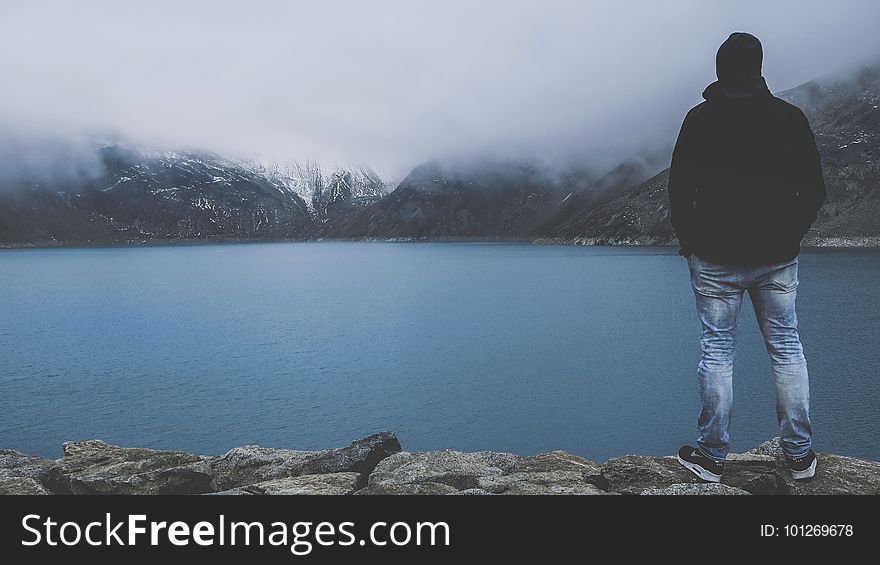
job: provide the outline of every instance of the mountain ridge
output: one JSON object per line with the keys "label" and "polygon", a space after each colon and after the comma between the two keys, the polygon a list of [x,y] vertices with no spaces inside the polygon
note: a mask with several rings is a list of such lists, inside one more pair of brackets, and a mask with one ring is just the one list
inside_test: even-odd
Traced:
{"label": "mountain ridge", "polygon": [[[0,179],[0,246],[136,245],[172,242],[346,240],[476,240],[579,244],[676,244],[669,217],[666,189],[670,148],[635,154],[608,170],[595,169],[586,162],[553,167],[534,159],[473,159],[455,162],[428,161],[417,166],[397,184],[364,164],[325,164],[312,161],[253,162],[231,160],[204,150],[159,151],[111,141],[96,149],[102,170],[97,174],[58,178]],[[830,196],[804,241],[805,245],[880,246],[880,59],[836,73],[831,73],[777,94],[803,109],[814,128]]]}

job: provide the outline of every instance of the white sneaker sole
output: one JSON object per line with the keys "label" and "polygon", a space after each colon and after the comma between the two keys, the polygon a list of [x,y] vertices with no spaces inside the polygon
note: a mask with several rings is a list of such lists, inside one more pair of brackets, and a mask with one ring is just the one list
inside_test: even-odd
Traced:
{"label": "white sneaker sole", "polygon": [[687,461],[678,456],[676,457],[679,463],[703,480],[708,482],[719,483],[721,479],[721,475],[719,475],[712,473],[698,465]]}
{"label": "white sneaker sole", "polygon": [[817,459],[814,459],[811,465],[806,469],[802,471],[797,471],[791,470],[792,476],[794,480],[798,480],[810,478],[814,477],[817,466]]}

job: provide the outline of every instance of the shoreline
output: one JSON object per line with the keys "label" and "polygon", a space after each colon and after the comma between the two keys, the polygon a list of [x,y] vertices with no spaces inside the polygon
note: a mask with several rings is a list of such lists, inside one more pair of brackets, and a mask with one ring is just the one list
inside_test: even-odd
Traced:
{"label": "shoreline", "polygon": [[776,437],[744,453],[729,455],[721,483],[704,483],[670,456],[625,455],[600,464],[559,450],[528,456],[493,451],[467,452],[449,450],[417,452],[405,451],[394,433],[380,432],[352,442],[349,446],[313,451],[268,448],[252,445],[235,448],[222,455],[206,456],[187,452],[121,447],[94,440],[63,443],[63,458],[52,460],[0,448],[0,495],[827,495],[880,495],[880,463],[826,453],[818,454],[820,464],[814,479],[793,481]]}
{"label": "shoreline", "polygon": [[[673,247],[678,245],[677,241],[657,241],[641,239],[612,242],[600,242],[593,238],[564,239],[546,238],[503,238],[457,237],[429,238],[404,237],[390,238],[349,238],[277,239],[238,238],[224,239],[155,239],[138,241],[69,243],[48,241],[44,242],[32,242],[0,243],[0,251],[44,249],[114,249],[160,247],[265,244],[314,243],[453,243],[555,245],[593,247]],[[806,239],[800,248],[805,251],[838,250],[863,250],[880,249],[880,236],[864,236],[862,237],[817,237]]]}

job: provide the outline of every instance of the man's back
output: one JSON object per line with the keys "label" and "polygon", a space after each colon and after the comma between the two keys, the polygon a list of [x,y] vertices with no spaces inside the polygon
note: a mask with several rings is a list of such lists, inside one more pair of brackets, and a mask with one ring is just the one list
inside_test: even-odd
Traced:
{"label": "man's back", "polygon": [[678,462],[705,481],[720,482],[729,448],[737,322],[744,296],[748,294],[770,357],[776,383],[780,443],[794,480],[814,477],[818,463],[812,448],[812,428],[809,413],[809,375],[797,327],[796,303],[800,243],[826,197],[816,144],[806,118],[799,109],[771,95],[761,74],[763,52],[759,40],[750,34],[734,33],[719,48],[716,59],[717,80],[702,93],[706,101],[689,111],[676,144],[669,180],[671,219],[688,262],[691,283],[701,324],[701,358],[697,368],[702,406],[698,418],[697,446],[684,445],[678,452]]}
{"label": "man's back", "polygon": [[674,151],[669,186],[673,225],[685,254],[694,253],[704,259],[721,263],[744,264],[772,263],[790,259],[798,255],[800,242],[826,197],[817,148],[808,121],[800,109],[772,95],[761,76],[740,76],[733,80],[718,80],[703,92],[706,101],[693,108],[685,119]]}

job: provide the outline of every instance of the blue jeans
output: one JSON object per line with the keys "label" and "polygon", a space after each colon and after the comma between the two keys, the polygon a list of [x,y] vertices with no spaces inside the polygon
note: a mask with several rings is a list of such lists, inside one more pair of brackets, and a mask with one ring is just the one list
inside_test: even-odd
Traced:
{"label": "blue jeans", "polygon": [[690,254],[688,260],[691,281],[702,326],[701,343],[701,358],[698,369],[702,407],[698,421],[699,434],[698,446],[708,456],[718,461],[724,460],[729,452],[729,429],[733,396],[733,368],[736,338],[737,317],[746,291],[749,295],[770,357],[776,385],[777,418],[780,426],[781,447],[790,458],[805,455],[811,447],[812,432],[809,414],[809,380],[806,362],[798,333],[795,304],[798,281],[798,258],[778,264],[753,266],[737,266],[712,263]]}

